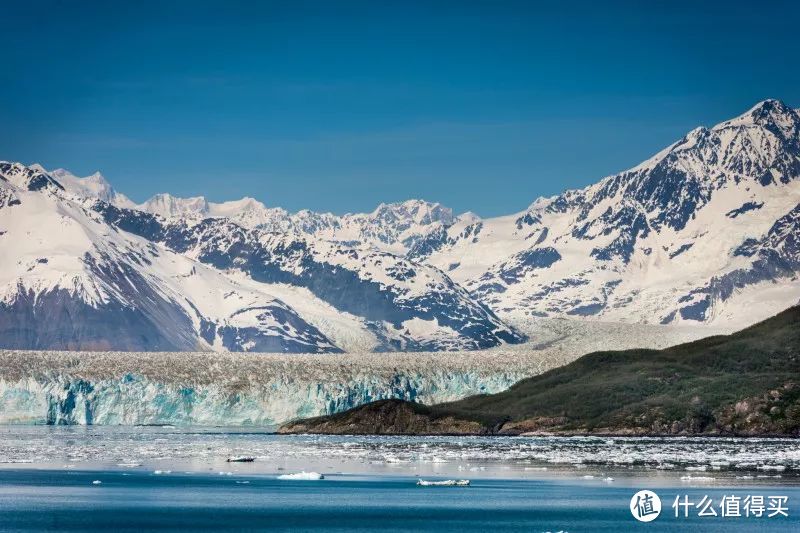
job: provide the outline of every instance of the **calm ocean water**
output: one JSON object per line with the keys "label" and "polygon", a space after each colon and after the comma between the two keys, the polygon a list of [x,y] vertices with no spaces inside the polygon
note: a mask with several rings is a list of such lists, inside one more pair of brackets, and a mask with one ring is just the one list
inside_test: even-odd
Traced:
{"label": "calm ocean water", "polygon": [[[674,518],[667,502],[658,519],[645,525],[634,521],[628,507],[634,488],[564,481],[480,479],[468,487],[417,487],[413,478],[332,476],[322,481],[285,481],[259,476],[224,476],[204,474],[154,474],[150,472],[7,470],[0,476],[0,528],[4,531],[42,530],[61,531],[103,531],[171,529],[191,530],[378,531],[622,531],[632,529],[663,531],[798,531],[800,492],[797,487],[783,487],[781,491],[794,504],[789,518]],[[771,493],[762,486],[749,488],[655,488],[665,502],[680,494],[698,500],[704,495],[719,499],[725,494]]]}
{"label": "calm ocean water", "polygon": [[[61,428],[0,426],[0,531],[71,531],[146,530],[423,531],[796,531],[800,530],[800,444],[796,439],[469,438],[383,437],[287,437],[236,430],[176,428]],[[722,517],[720,505],[724,496],[742,502],[749,496],[785,496],[787,515],[751,517]],[[662,513],[651,523],[637,523],[629,508],[632,496],[641,489],[651,489],[661,497]],[[711,500],[717,516],[701,517],[694,505],[688,517],[675,517],[672,503],[678,496],[694,503]],[[470,487],[420,487],[414,483],[418,479],[471,479]],[[316,481],[278,480],[278,474],[303,470],[323,472],[326,479]],[[226,463],[231,454],[254,455],[254,463]]]}

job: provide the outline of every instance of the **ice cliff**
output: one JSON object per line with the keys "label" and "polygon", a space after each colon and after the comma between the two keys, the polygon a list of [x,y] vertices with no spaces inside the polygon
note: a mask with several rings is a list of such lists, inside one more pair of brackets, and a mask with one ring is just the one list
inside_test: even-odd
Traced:
{"label": "ice cliff", "polygon": [[[426,364],[422,355],[372,361],[366,356],[288,358],[284,356],[258,356],[250,358],[216,356],[214,361],[206,354],[176,354],[88,353],[65,355],[55,352],[3,352],[5,370],[0,378],[0,423],[138,425],[152,424],[237,426],[242,425],[272,426],[291,419],[338,412],[376,399],[399,398],[427,403],[452,400],[473,394],[499,392],[527,375],[541,371],[538,367],[512,363],[499,357],[494,364],[480,364],[476,361],[453,359],[434,365]],[[12,365],[23,371],[8,371]]]}

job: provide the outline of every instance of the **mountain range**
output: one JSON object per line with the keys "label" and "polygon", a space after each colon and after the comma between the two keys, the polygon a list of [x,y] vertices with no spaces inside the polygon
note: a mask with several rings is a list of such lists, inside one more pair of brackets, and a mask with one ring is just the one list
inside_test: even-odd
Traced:
{"label": "mountain range", "polygon": [[530,323],[543,317],[657,324],[746,326],[800,302],[800,113],[777,100],[765,100],[738,117],[710,128],[698,128],[641,164],[582,189],[535,200],[525,212],[485,219],[422,200],[380,205],[373,213],[341,215],[271,208],[252,198],[220,203],[160,194],[139,205],[114,189],[100,173],[81,178],[65,170],[0,161],[0,348],[100,350],[199,350],[297,352],[468,350],[526,341]]}

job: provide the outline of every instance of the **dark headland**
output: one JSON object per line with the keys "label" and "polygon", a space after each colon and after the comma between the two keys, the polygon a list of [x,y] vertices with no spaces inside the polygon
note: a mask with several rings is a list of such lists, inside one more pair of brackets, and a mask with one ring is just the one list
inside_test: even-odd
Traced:
{"label": "dark headland", "polygon": [[521,381],[499,394],[473,396],[458,401],[428,406],[400,400],[380,400],[341,413],[290,422],[280,428],[279,433],[368,434],[514,435],[530,433],[574,434],[800,436],[800,307],[795,306],[771,318],[731,335],[711,337],[661,350],[606,351],[588,354],[567,365]]}

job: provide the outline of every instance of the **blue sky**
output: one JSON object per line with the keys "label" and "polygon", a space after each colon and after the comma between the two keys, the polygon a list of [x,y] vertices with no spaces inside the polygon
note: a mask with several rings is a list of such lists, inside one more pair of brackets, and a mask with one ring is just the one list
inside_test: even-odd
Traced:
{"label": "blue sky", "polygon": [[3,29],[0,33],[0,158],[66,168],[82,176],[100,169],[118,189],[139,202],[163,190],[180,196],[204,195],[215,202],[247,195],[292,210],[371,211],[378,203],[420,197],[486,216],[520,211],[538,196],[583,186],[638,163],[697,125],[710,125],[738,114],[764,98],[778,98],[800,107],[800,44],[795,31],[800,9],[790,2],[365,2],[283,3],[189,2],[32,2],[3,5]]}

